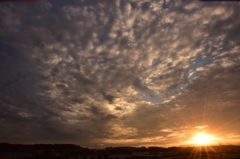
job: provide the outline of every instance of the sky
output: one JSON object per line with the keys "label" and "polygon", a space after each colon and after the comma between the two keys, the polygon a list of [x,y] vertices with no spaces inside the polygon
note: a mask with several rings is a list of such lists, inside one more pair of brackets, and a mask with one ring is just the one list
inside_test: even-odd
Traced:
{"label": "sky", "polygon": [[226,144],[240,144],[240,29],[240,2],[208,2],[193,0],[73,0],[42,0],[37,2],[0,2],[0,9],[0,131],[0,142],[31,144],[40,143],[69,143],[91,148],[103,148],[111,146],[185,146],[195,144],[192,140],[196,134],[201,132],[212,136],[213,140],[207,144],[213,145]]}

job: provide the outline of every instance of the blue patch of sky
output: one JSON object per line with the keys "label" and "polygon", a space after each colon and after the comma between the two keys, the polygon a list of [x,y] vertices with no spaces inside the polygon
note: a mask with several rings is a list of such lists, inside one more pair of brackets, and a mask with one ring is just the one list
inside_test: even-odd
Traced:
{"label": "blue patch of sky", "polygon": [[187,76],[188,80],[190,80],[197,76],[198,74],[196,70],[198,69],[196,68],[202,67],[213,62],[213,57],[211,56],[207,56],[205,57],[198,57],[191,59],[192,61],[190,63],[190,68],[189,66],[190,71],[189,71]]}
{"label": "blue patch of sky", "polygon": [[151,102],[151,103],[155,104],[159,103],[163,101],[159,95],[158,95],[153,91],[145,93],[142,92],[138,94],[142,97],[142,100]]}
{"label": "blue patch of sky", "polygon": [[63,112],[63,114],[67,116],[71,116],[71,113],[69,112]]}
{"label": "blue patch of sky", "polygon": [[[213,62],[213,58],[212,56],[200,57],[202,56],[198,57],[197,57],[190,59],[190,66],[189,68],[190,70],[187,75],[188,80],[190,80],[198,75],[197,71],[197,68],[202,67]],[[148,101],[155,104],[164,102],[169,101],[171,101],[171,99],[165,99],[165,100],[155,93],[156,92],[152,90],[151,89],[149,94],[149,92],[145,93],[146,92],[141,92],[137,93],[142,97],[142,100],[147,101]],[[173,88],[169,90],[170,95],[171,97],[176,95],[178,94],[188,86],[188,83],[180,83],[180,84]],[[159,64],[163,62],[164,61],[160,61],[157,59],[155,59],[152,64],[152,69],[156,69],[154,68]],[[148,85],[143,81],[141,81],[143,85]],[[169,63],[169,67],[171,64],[172,63]]]}
{"label": "blue patch of sky", "polygon": [[[173,96],[176,96],[178,94],[188,86],[188,83],[182,83],[173,88],[168,90],[170,94],[171,98]],[[168,98],[167,100],[169,100]]]}
{"label": "blue patch of sky", "polygon": [[[154,90],[152,90],[148,89],[150,90],[138,91],[138,95],[141,96],[142,100],[147,101],[148,101],[155,104],[158,103],[162,102],[162,100],[160,96],[156,94]],[[144,82],[146,81],[140,80],[142,85],[146,87],[148,84],[149,83]]]}
{"label": "blue patch of sky", "polygon": [[178,89],[183,89],[187,87],[188,84],[187,84],[181,83],[183,84],[179,84],[176,88],[176,89],[180,90]]}

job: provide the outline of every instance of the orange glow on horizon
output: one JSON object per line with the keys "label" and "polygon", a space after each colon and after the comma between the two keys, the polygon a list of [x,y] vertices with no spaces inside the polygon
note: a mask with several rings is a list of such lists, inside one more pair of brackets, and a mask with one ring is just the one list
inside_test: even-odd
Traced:
{"label": "orange glow on horizon", "polygon": [[211,144],[214,139],[215,138],[211,135],[202,133],[197,133],[199,134],[196,134],[192,140],[192,142],[196,144],[197,145],[207,145]]}

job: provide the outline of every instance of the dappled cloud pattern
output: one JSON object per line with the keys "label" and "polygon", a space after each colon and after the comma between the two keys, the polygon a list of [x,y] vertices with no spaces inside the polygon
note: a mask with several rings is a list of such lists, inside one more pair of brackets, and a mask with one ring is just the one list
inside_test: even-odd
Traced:
{"label": "dappled cloud pattern", "polygon": [[0,60],[0,89],[0,138],[1,142],[26,143],[75,143],[83,146],[96,147],[127,145],[133,146],[146,145],[177,145],[182,144],[196,131],[196,127],[202,127],[222,137],[231,136],[235,137],[232,143],[239,141],[240,87],[240,20],[240,4],[236,2],[207,2],[187,0],[183,1],[165,0],[101,0],[63,1],[44,0],[37,2],[1,2],[0,7]]}

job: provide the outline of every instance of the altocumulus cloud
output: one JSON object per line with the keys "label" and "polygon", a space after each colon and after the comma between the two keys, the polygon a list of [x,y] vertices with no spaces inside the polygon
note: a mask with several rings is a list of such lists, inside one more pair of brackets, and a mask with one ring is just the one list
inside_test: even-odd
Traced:
{"label": "altocumulus cloud", "polygon": [[38,2],[1,2],[0,7],[0,61],[0,89],[0,138],[2,142],[34,143],[38,142],[49,143],[73,143],[91,147],[97,147],[113,145],[168,145],[183,144],[192,134],[195,127],[206,125],[208,129],[220,136],[232,135],[239,136],[240,124],[238,118],[240,112],[239,103],[240,87],[239,83],[240,79],[240,15],[238,2],[215,2],[160,0],[102,0],[62,1],[43,0]]}

